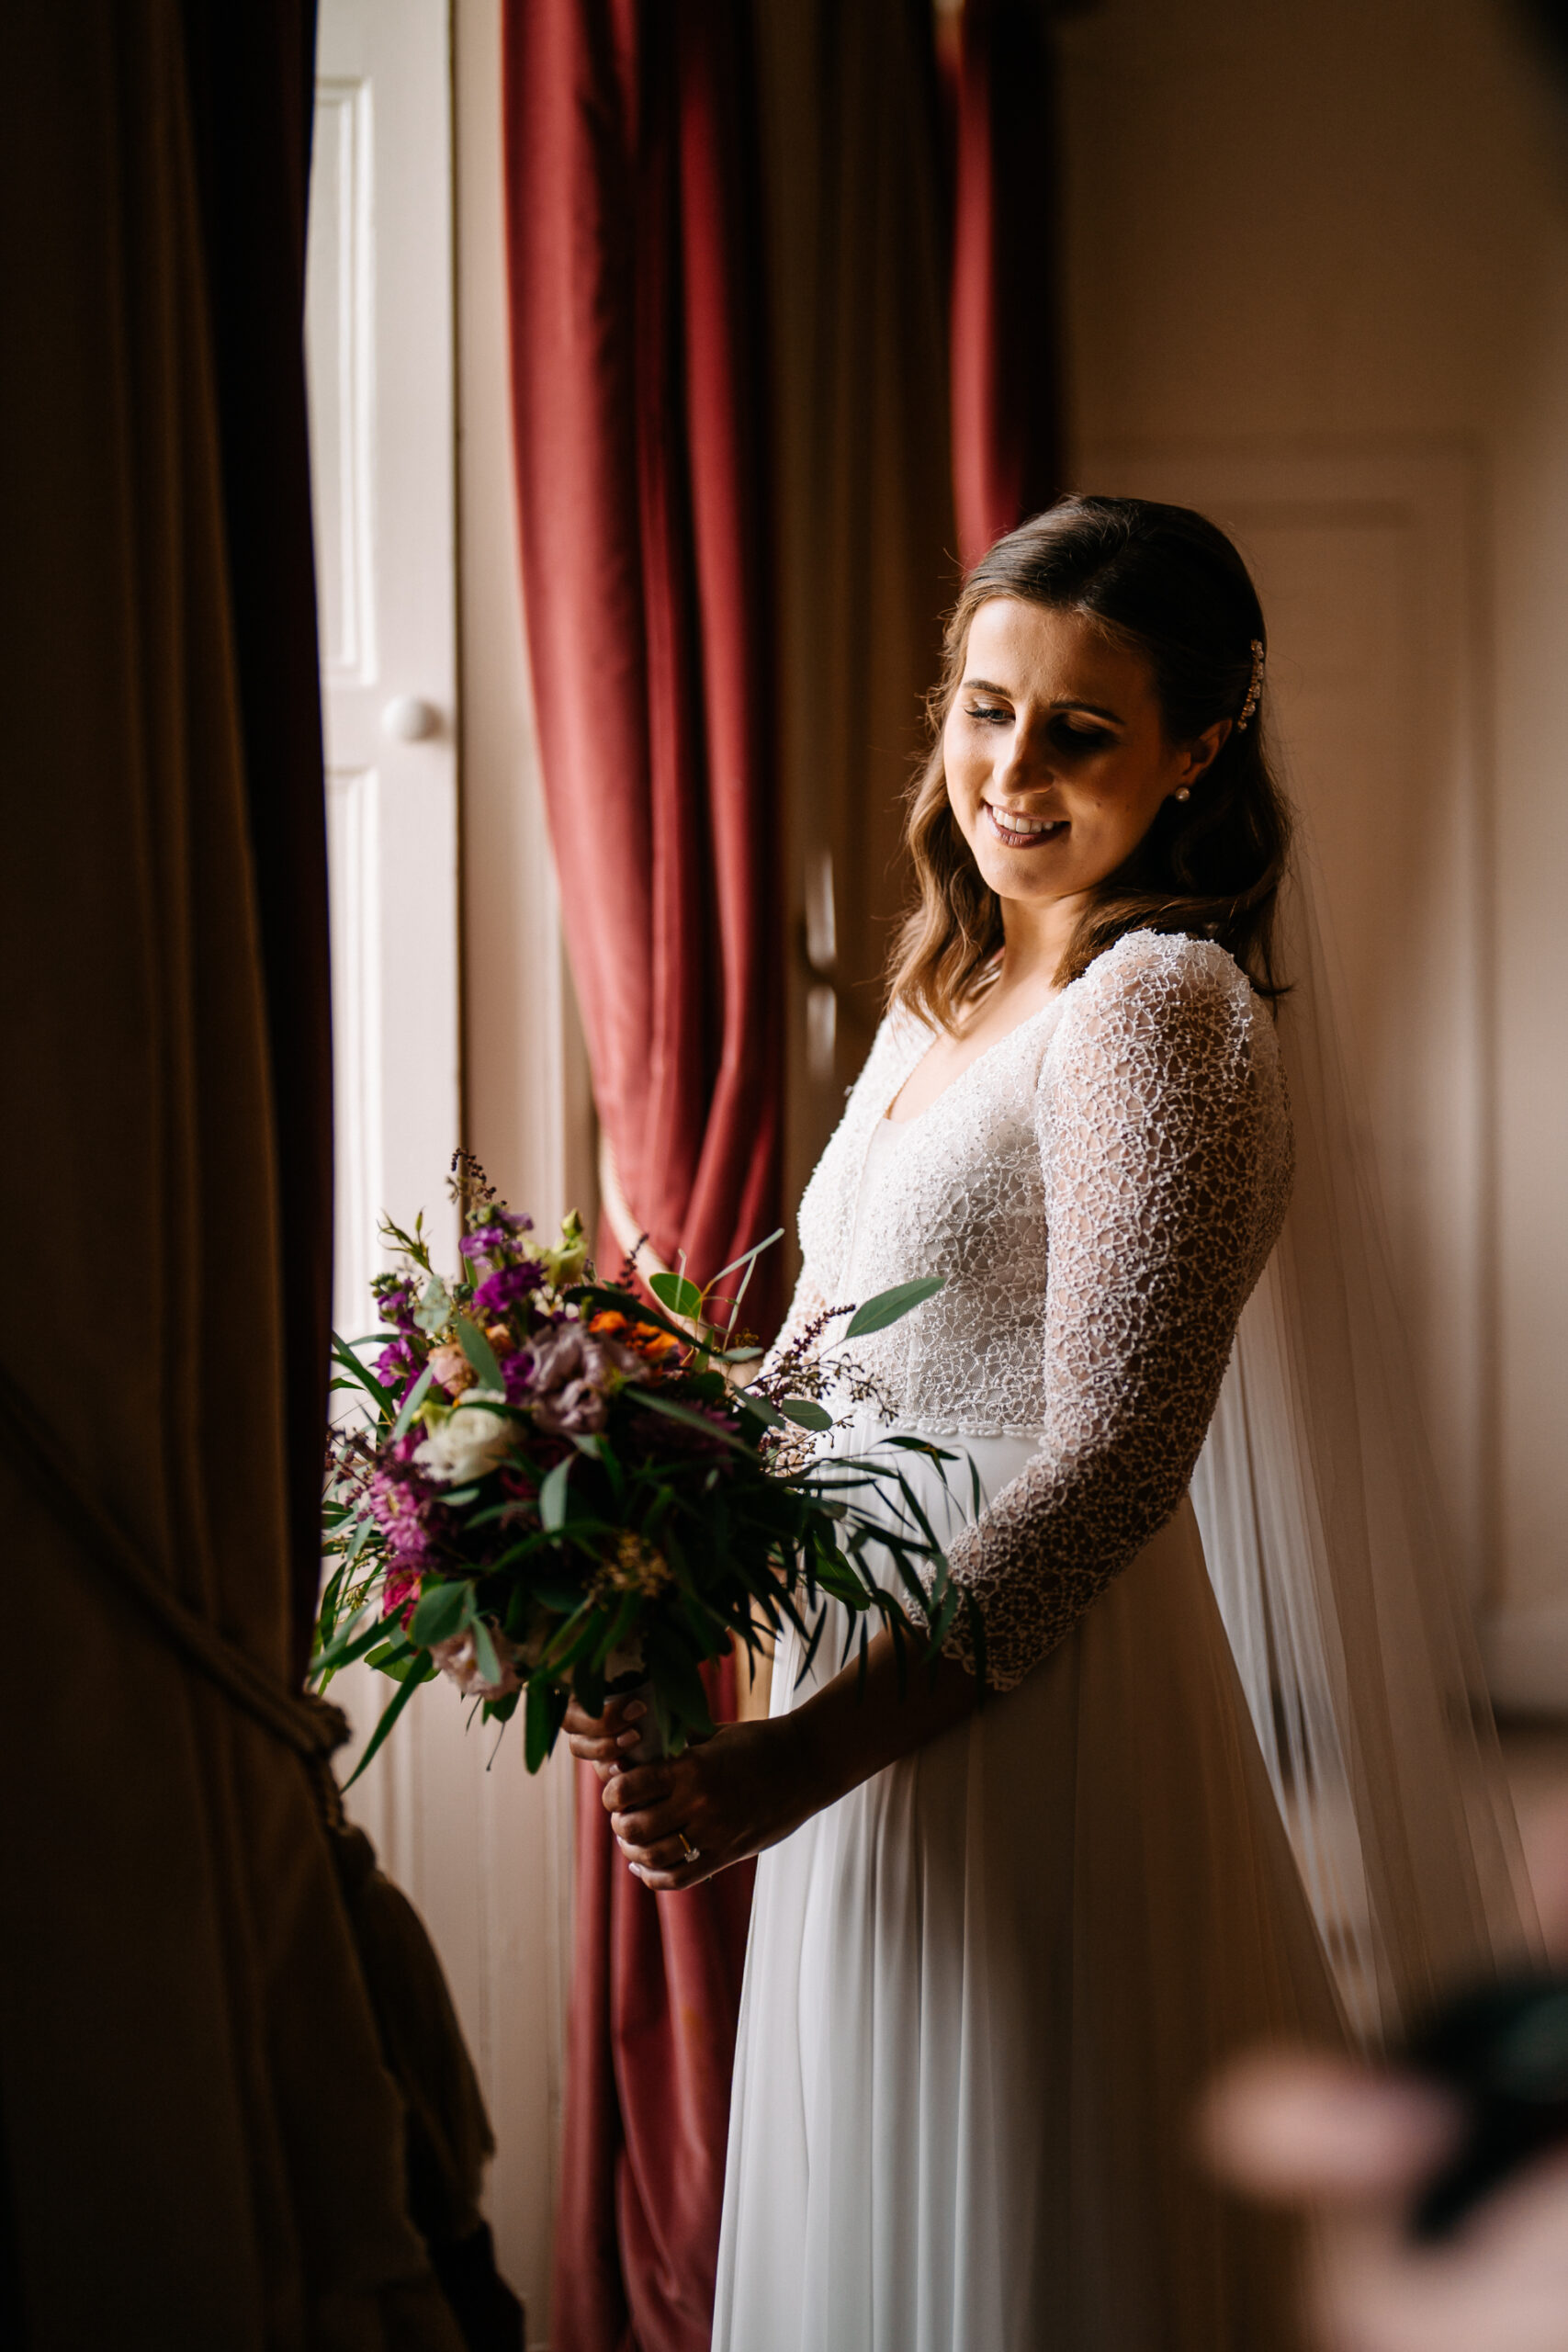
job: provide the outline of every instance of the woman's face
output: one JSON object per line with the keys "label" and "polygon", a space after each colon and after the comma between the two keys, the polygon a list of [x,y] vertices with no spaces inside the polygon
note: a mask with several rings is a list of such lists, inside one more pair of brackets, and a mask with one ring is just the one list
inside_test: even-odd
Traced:
{"label": "woman's face", "polygon": [[943,754],[950,805],[986,882],[1002,899],[1044,909],[1046,902],[1084,898],[1122,866],[1143,840],[1166,798],[1195,783],[1229,733],[1229,721],[1218,721],[1192,744],[1178,746],[1167,741],[1151,669],[1143,657],[1107,639],[1082,615],[998,596],[981,605],[971,624],[962,681],[944,724]]}

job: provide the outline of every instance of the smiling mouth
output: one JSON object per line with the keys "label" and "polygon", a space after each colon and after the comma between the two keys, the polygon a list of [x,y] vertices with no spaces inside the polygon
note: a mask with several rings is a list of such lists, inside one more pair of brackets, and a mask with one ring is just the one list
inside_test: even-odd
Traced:
{"label": "smiling mouth", "polygon": [[1035,819],[999,809],[989,802],[983,804],[994,838],[1010,848],[1030,849],[1064,836],[1067,831],[1069,820]]}

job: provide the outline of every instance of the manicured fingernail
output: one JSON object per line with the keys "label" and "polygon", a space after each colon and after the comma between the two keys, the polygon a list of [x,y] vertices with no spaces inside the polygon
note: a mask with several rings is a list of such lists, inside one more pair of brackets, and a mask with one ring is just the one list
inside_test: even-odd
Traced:
{"label": "manicured fingernail", "polygon": [[644,1717],[647,1712],[645,1703],[635,1700],[626,1706],[623,1712],[623,1720],[628,1724],[636,1722]]}

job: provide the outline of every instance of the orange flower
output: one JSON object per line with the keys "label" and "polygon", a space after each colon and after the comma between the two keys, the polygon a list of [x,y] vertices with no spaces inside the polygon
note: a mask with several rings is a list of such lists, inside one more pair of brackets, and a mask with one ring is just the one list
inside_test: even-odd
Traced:
{"label": "orange flower", "polygon": [[674,1335],[656,1326],[642,1322],[631,1323],[619,1311],[604,1310],[592,1318],[589,1328],[592,1335],[615,1338],[634,1348],[651,1362],[660,1362],[681,1347],[682,1343]]}

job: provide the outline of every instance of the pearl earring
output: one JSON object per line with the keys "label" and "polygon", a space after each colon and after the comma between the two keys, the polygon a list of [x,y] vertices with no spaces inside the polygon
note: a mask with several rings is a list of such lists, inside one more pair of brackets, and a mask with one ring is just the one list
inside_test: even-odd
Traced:
{"label": "pearl earring", "polygon": [[1190,788],[1184,786],[1176,790],[1173,797],[1176,801],[1182,803],[1189,801],[1190,797]]}

